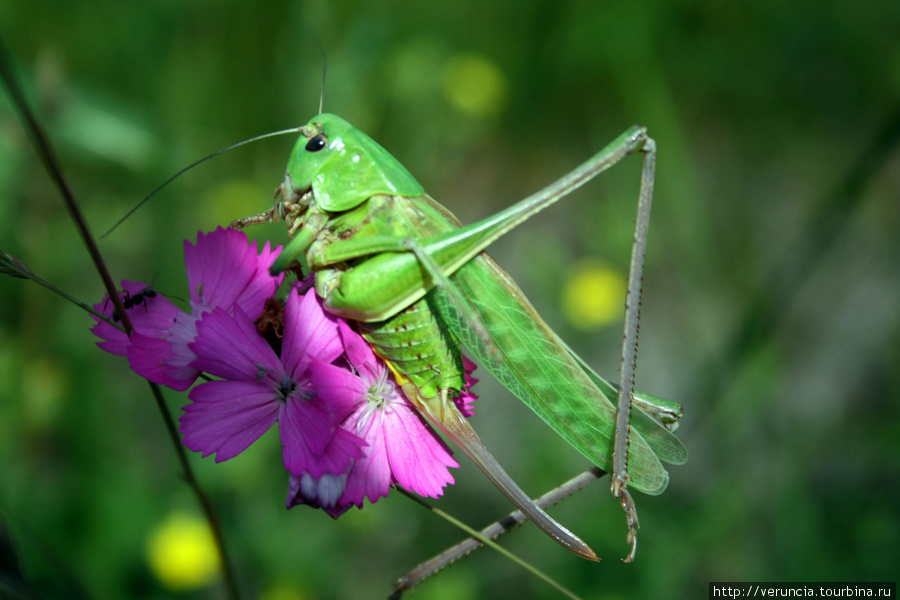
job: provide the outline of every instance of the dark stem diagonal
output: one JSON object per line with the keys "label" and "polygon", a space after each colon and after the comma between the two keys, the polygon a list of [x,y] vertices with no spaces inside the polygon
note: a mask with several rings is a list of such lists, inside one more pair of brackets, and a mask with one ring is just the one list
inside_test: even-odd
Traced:
{"label": "dark stem diagonal", "polygon": [[0,35],[0,75],[19,115],[24,128],[49,176],[57,188],[84,242],[107,291],[109,298],[121,318],[122,324],[129,335],[133,328],[113,280],[107,268],[88,225],[74,196],[64,176],[51,144],[30,108],[14,74],[5,48],[5,44]]}
{"label": "dark stem diagonal", "polygon": [[[0,75],[38,156],[58,190],[84,242],[107,291],[108,296],[119,316],[126,333],[131,334],[133,328],[113,280],[78,203],[65,178],[51,143],[28,104],[12,68],[2,35],[0,35]],[[225,549],[221,525],[210,500],[200,486],[189,464],[172,417],[164,401],[161,390],[157,384],[148,381],[184,472],[184,478],[194,493],[212,529],[222,565],[223,577],[229,598],[236,600],[240,599],[239,589]]]}
{"label": "dark stem diagonal", "polygon": [[240,600],[241,596],[236,576],[226,549],[222,526],[212,502],[201,486],[195,476],[180,438],[170,411],[165,403],[160,386],[154,383],[148,382],[166,426],[167,431],[174,447],[183,471],[183,478],[196,497],[211,528],[220,559],[225,587],[231,600]]}

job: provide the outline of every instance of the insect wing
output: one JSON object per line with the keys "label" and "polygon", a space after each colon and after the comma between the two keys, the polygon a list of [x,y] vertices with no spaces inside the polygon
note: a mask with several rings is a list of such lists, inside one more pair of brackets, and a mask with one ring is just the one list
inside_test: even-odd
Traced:
{"label": "insect wing", "polygon": [[[567,441],[593,463],[607,470],[611,469],[616,409],[558,337],[540,317],[508,274],[486,255],[482,254],[460,268],[452,278],[463,295],[484,321],[494,344],[488,348],[473,334],[457,308],[439,288],[432,291],[431,300],[451,331],[478,362]],[[647,442],[632,428],[630,432],[629,471],[632,487],[649,494],[660,494],[668,485],[668,474]]]}
{"label": "insect wing", "polygon": [[[669,464],[680,465],[685,463],[688,458],[688,452],[681,440],[674,435],[672,431],[657,419],[647,413],[639,407],[632,404],[631,427],[640,434],[660,460]],[[611,403],[617,401],[618,391],[615,386],[599,375],[565,344],[564,345],[571,355],[603,394],[608,398]],[[653,396],[634,392],[635,397],[654,398]],[[629,472],[634,458],[629,451]]]}

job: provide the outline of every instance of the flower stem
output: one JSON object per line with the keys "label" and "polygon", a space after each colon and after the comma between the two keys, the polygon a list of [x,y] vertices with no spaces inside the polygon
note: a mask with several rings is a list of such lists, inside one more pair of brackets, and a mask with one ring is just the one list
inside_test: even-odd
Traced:
{"label": "flower stem", "polygon": [[133,329],[115,285],[78,203],[70,188],[48,137],[32,112],[19,85],[8,59],[4,44],[0,41],[0,76],[4,81],[26,131],[35,148],[37,154],[58,190],[87,248],[93,262],[103,282],[113,306],[121,317],[122,325],[129,334]]}
{"label": "flower stem", "polygon": [[[120,296],[80,207],[66,180],[49,139],[30,108],[9,62],[4,43],[0,38],[0,74],[18,112],[23,125],[36,150],[38,156],[58,190],[84,242],[107,291],[109,298],[118,314],[125,332],[130,335],[133,328]],[[194,492],[211,526],[219,553],[226,587],[230,600],[241,600],[235,576],[226,554],[221,525],[210,500],[200,486],[191,469],[170,413],[158,385],[150,382],[151,389],[181,463],[185,480]],[[42,285],[60,293],[44,281]],[[26,275],[27,268],[24,272],[16,265],[20,275]],[[11,265],[15,265],[15,261],[5,261]],[[66,294],[62,294],[65,298],[73,300]],[[89,307],[85,307],[91,312],[96,312]],[[37,281],[32,275],[30,279]],[[83,303],[75,302],[84,307]]]}
{"label": "flower stem", "polygon": [[0,272],[11,276],[30,280],[42,286],[86,311],[103,320],[121,331],[125,331],[124,327],[113,321],[89,305],[81,301],[64,291],[36,275],[17,259],[4,252],[0,251]]}
{"label": "flower stem", "polygon": [[240,593],[236,577],[227,553],[220,520],[211,501],[198,482],[188,460],[184,447],[181,443],[175,423],[165,402],[159,385],[148,381],[150,387],[164,420],[166,428],[178,456],[183,472],[183,476],[185,481],[194,493],[211,527],[221,563],[224,582],[231,600],[240,600]]}

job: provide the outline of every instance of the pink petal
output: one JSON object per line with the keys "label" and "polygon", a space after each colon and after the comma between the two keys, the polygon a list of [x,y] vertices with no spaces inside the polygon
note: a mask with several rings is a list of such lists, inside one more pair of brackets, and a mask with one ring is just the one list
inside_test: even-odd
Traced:
{"label": "pink petal", "polygon": [[204,315],[197,325],[198,335],[193,343],[187,345],[197,357],[189,366],[225,379],[257,382],[265,378],[270,382],[270,387],[276,389],[285,373],[280,360],[272,349],[258,332],[253,322],[239,307],[235,307],[233,317],[219,307]]}
{"label": "pink petal", "polygon": [[136,331],[149,335],[154,336],[170,327],[177,318],[185,313],[162,294],[157,292],[155,296],[147,297],[145,293],[149,290],[156,291],[138,282],[122,281],[123,287],[133,298],[139,293],[143,294],[142,301],[131,308],[127,309],[128,315]]}
{"label": "pink petal", "polygon": [[137,373],[150,381],[181,391],[188,389],[194,382],[199,375],[199,370],[188,366],[180,367],[173,366],[169,363],[174,357],[171,344],[166,340],[148,336],[135,332],[131,336],[131,343],[127,350],[127,354],[130,367]]}
{"label": "pink petal", "polygon": [[444,487],[455,482],[447,468],[459,466],[444,443],[423,420],[409,403],[405,401],[392,404],[392,412],[386,416],[384,423],[384,434],[391,471],[398,485],[423,496],[432,497],[440,496]]}
{"label": "pink petal", "polygon": [[333,414],[323,408],[320,402],[298,398],[290,398],[280,411],[279,422],[285,468],[293,475],[300,476],[305,472],[314,478],[319,478],[325,473],[339,474],[345,472],[353,459],[362,457],[363,453],[359,448],[366,443],[353,434],[338,427]]}
{"label": "pink petal", "polygon": [[276,394],[263,383],[236,381],[213,381],[201,384],[190,392],[189,397],[193,402],[184,407],[185,414],[180,417],[180,431],[184,436],[183,443],[193,451],[202,452],[204,457],[216,453],[216,462],[227,460],[239,454],[253,443],[275,423],[281,403]]}
{"label": "pink petal", "polygon": [[[345,321],[340,319],[339,324],[340,334],[348,360],[364,379],[371,381],[377,378],[384,367],[384,363],[375,356],[367,341]],[[376,364],[382,368],[377,368]]]}
{"label": "pink petal", "polygon": [[[378,409],[371,414],[364,405],[345,422],[346,427],[358,433],[368,444],[365,457],[354,462],[347,479],[345,491],[341,499],[342,504],[354,504],[362,508],[364,498],[368,497],[370,502],[375,502],[380,498],[388,495],[393,480],[383,427],[384,411]],[[371,418],[359,429],[358,420],[368,413]]]}
{"label": "pink petal", "polygon": [[171,352],[164,360],[172,376],[181,379],[196,378],[200,371],[192,367],[189,364],[196,359],[196,354],[188,347],[196,338],[198,334],[197,325],[199,313],[191,314],[182,313],[167,331],[160,334],[161,338],[170,344]]}
{"label": "pink petal", "polygon": [[[283,281],[285,274],[283,273],[273,277],[270,273],[269,269],[283,250],[280,245],[270,250],[270,242],[266,241],[262,250],[256,258],[256,271],[254,275],[245,287],[239,294],[235,302],[247,314],[257,316],[262,312],[267,298],[273,297]],[[249,246],[255,255],[256,249],[256,239]]]}
{"label": "pink petal", "polygon": [[[170,326],[177,316],[184,313],[160,293],[153,297],[142,296],[141,303],[127,310],[129,318],[135,330],[152,337],[157,337],[159,332]],[[92,315],[97,324],[90,331],[105,341],[98,342],[98,346],[111,353],[119,355],[126,355],[129,342],[128,337],[124,332]],[[134,296],[149,289],[143,282],[125,280],[121,282],[124,291],[129,296]],[[95,304],[94,308],[106,316],[111,318],[115,309],[107,294],[100,303]]]}
{"label": "pink petal", "polygon": [[286,368],[294,379],[301,379],[311,358],[316,358],[329,363],[337,359],[344,350],[339,336],[337,319],[324,311],[318,298],[313,291],[301,297],[292,291],[286,301],[284,315],[284,337],[282,341],[282,360]]}
{"label": "pink petal", "polygon": [[478,365],[463,355],[462,357],[464,368],[465,381],[464,386],[460,393],[454,400],[457,407],[465,418],[469,418],[475,415],[474,403],[479,397],[470,390],[479,380],[472,376]]}
{"label": "pink petal", "polygon": [[368,392],[368,384],[358,376],[345,369],[313,358],[309,368],[309,378],[313,387],[317,392],[319,401],[323,403],[335,416],[337,422],[341,422],[363,402],[365,396]]}
{"label": "pink petal", "polygon": [[[104,341],[97,342],[98,347],[112,354],[123,356],[126,355],[129,342],[128,336],[124,332],[105,322],[98,319],[92,315],[92,317],[99,322],[91,329],[92,333]],[[97,310],[102,303],[94,305]]]}
{"label": "pink petal", "polygon": [[266,265],[261,268],[255,241],[248,246],[248,240],[243,232],[220,227],[208,234],[198,233],[196,246],[185,240],[185,261],[191,298],[195,302],[210,307],[229,308],[236,303],[254,318],[262,311],[265,299],[272,296],[280,285],[283,275],[272,277],[268,272],[269,260],[281,250],[270,252],[268,246],[264,249]]}

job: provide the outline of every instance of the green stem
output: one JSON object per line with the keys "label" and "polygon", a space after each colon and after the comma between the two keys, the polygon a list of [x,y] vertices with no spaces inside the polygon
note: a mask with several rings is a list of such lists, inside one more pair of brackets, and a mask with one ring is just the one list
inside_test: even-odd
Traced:
{"label": "green stem", "polygon": [[5,252],[0,251],[0,271],[12,276],[30,280],[42,286],[95,316],[115,327],[121,331],[125,332],[125,328],[121,325],[112,321],[103,314],[98,311],[91,306],[75,298],[66,292],[57,287],[36,275],[19,261]]}
{"label": "green stem", "polygon": [[[426,578],[458,559],[469,554],[483,545],[487,545],[557,589],[566,596],[575,600],[580,600],[577,596],[534,566],[497,544],[493,539],[526,520],[524,514],[518,509],[504,519],[478,532],[445,512],[435,507],[418,496],[398,487],[397,490],[420,505],[430,510],[470,535],[467,539],[430,560],[395,581],[394,591],[388,600],[398,600],[404,591],[409,590]],[[603,471],[595,467],[549,492],[535,501],[542,508],[554,504],[563,498],[573,493],[603,475]]]}

